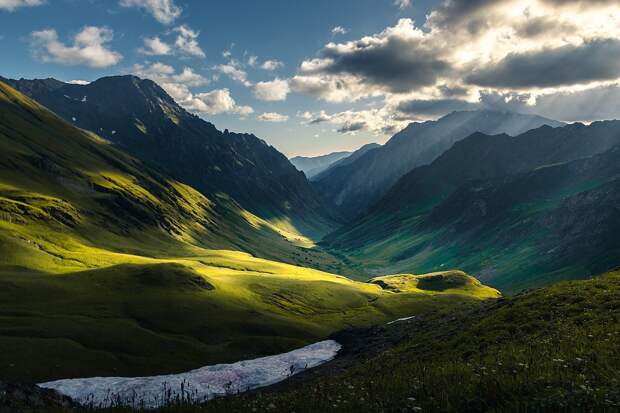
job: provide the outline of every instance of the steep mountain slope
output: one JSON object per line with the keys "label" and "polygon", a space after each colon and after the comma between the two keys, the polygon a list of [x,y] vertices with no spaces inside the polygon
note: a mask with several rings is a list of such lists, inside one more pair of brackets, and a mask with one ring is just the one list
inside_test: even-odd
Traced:
{"label": "steep mountain slope", "polygon": [[577,124],[558,129],[543,127],[513,138],[505,135],[493,136],[475,134],[460,142],[430,165],[418,168],[407,175],[362,219],[327,238],[332,247],[348,252],[355,260],[371,261],[376,268],[393,271],[422,271],[426,268],[460,268],[480,274],[481,279],[504,290],[515,290],[549,283],[557,279],[600,272],[616,266],[620,260],[620,245],[614,235],[620,225],[620,213],[617,207],[620,172],[620,122],[597,122],[589,126]]}
{"label": "steep mountain slope", "polygon": [[316,175],[311,179],[312,181],[319,180],[328,175],[336,168],[342,167],[349,164],[354,162],[369,151],[380,147],[382,146],[376,143],[371,143],[363,146],[346,157],[333,163],[327,168]]}
{"label": "steep mountain slope", "polygon": [[334,163],[351,155],[352,152],[343,151],[339,152],[335,152],[324,155],[313,157],[308,157],[298,156],[290,158],[290,162],[300,171],[304,172],[307,178],[309,179],[327,169]]}
{"label": "steep mountain slope", "polygon": [[330,173],[323,175],[312,183],[326,199],[331,200],[345,217],[351,220],[363,213],[383,196],[398,179],[416,167],[430,163],[455,143],[475,132],[491,134],[506,133],[513,136],[543,125],[559,127],[562,123],[536,116],[506,112],[486,111],[454,112],[438,120],[421,123],[413,123],[393,137],[383,147],[370,151],[350,164],[331,169]]}
{"label": "steep mountain slope", "polygon": [[84,129],[90,130],[111,141],[127,152],[161,169],[176,179],[190,185],[209,197],[220,192],[229,195],[249,211],[290,232],[297,232],[317,238],[331,227],[336,216],[321,201],[302,173],[296,170],[282,154],[253,135],[221,132],[211,124],[189,113],[176,104],[172,98],[154,82],[131,76],[114,76],[100,79],[87,85],[63,84],[53,80],[5,80],[11,85],[47,107],[69,122]]}
{"label": "steep mountain slope", "polygon": [[[438,307],[479,304],[483,300],[499,296],[498,292],[459,272],[456,283],[443,292],[425,288],[415,275],[382,278],[382,284],[357,282],[329,273],[259,258],[232,249],[250,251],[258,255],[312,264],[325,259],[319,252],[294,247],[295,235],[286,233],[244,209],[224,195],[211,198],[156,171],[92,133],[74,127],[20,93],[0,82],[0,375],[3,379],[36,381],[81,376],[106,375],[144,375],[187,370],[207,364],[227,362],[288,350],[318,340],[344,327],[368,325]],[[397,292],[382,286],[405,283]]]}

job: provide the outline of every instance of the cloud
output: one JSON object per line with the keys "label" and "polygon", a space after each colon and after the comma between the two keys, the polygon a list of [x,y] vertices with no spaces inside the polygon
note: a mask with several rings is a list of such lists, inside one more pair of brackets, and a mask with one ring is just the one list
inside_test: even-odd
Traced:
{"label": "cloud", "polygon": [[394,93],[405,92],[415,88],[433,85],[443,76],[449,75],[450,65],[423,31],[415,27],[411,19],[401,19],[396,26],[387,28],[380,33],[357,40],[338,44],[329,42],[320,53],[320,57],[304,61],[300,66],[296,86],[303,90],[307,90],[329,100],[337,100],[332,89],[336,87],[342,96],[353,100],[378,93]]}
{"label": "cloud", "polygon": [[433,117],[440,116],[453,111],[472,110],[479,109],[481,105],[474,103],[457,99],[439,99],[435,100],[406,100],[398,103],[396,110],[402,114],[411,114],[417,116],[426,116]]}
{"label": "cloud", "polygon": [[255,111],[250,106],[239,106],[230,94],[229,89],[217,89],[206,93],[201,93],[194,95],[194,105],[193,109],[198,112],[214,115],[217,114],[237,114],[243,116],[249,115]]}
{"label": "cloud", "polygon": [[231,61],[228,63],[215,66],[215,70],[242,84],[247,87],[251,86],[253,84],[247,80],[247,72],[240,67],[236,61]]}
{"label": "cloud", "polygon": [[164,41],[158,36],[150,38],[148,37],[144,38],[144,43],[145,47],[137,49],[140,53],[151,56],[175,55],[188,56],[203,58],[206,56],[199,44],[197,39],[201,33],[192,29],[186,25],[182,25],[173,29],[167,33],[168,35],[176,33],[176,38],[172,43]]}
{"label": "cloud", "polygon": [[276,60],[266,60],[260,67],[261,69],[269,71],[273,71],[284,66],[283,62]]}
{"label": "cloud", "polygon": [[149,13],[158,21],[163,24],[170,24],[181,15],[182,9],[174,4],[174,0],[120,0],[119,4],[123,7],[132,8],[130,7],[135,7],[143,9]]}
{"label": "cloud", "polygon": [[526,88],[544,88],[589,83],[596,81],[614,80],[620,78],[620,40],[612,39],[590,41],[579,46],[569,45],[557,48],[509,55],[495,65],[476,70],[465,79],[469,82],[476,85],[489,87],[521,89]]}
{"label": "cloud", "polygon": [[[494,104],[500,106],[503,98],[512,106],[533,112],[538,108],[552,112],[546,103],[572,97],[581,102],[590,94],[594,100],[614,95],[600,90],[620,83],[620,2],[595,0],[442,0],[419,26],[410,19],[401,19],[394,25],[377,32],[350,41],[328,42],[312,57],[304,59],[288,82],[290,90],[313,96],[328,102],[347,103],[363,101],[384,105],[378,109],[332,113],[327,121],[343,131],[359,128],[374,133],[383,133],[406,122],[439,117],[453,110],[488,107],[490,96],[502,96]],[[597,113],[610,113],[599,109]]]}
{"label": "cloud", "polygon": [[139,64],[135,64],[132,68],[131,72],[137,76],[144,78],[150,79],[161,85],[175,83],[179,83],[191,87],[195,87],[208,85],[210,81],[209,79],[197,73],[191,67],[185,67],[179,74],[172,66],[158,62],[145,65]]}
{"label": "cloud", "polygon": [[164,42],[157,36],[152,38],[148,38],[148,37],[144,39],[145,48],[139,49],[139,52],[146,55],[156,56],[159,55],[168,55],[172,54],[172,46]]}
{"label": "cloud", "polygon": [[351,110],[329,114],[323,111],[313,113],[307,112],[298,114],[299,117],[305,120],[307,125],[318,125],[327,123],[336,126],[335,132],[345,134],[354,134],[358,132],[365,131],[378,135],[391,134],[398,130],[403,128],[408,124],[408,120],[397,119],[392,115],[393,111],[390,111],[384,108],[355,111]]}
{"label": "cloud", "polygon": [[0,10],[5,10],[10,12],[14,11],[18,8],[25,7],[33,7],[45,4],[45,0],[0,0]]}
{"label": "cloud", "polygon": [[263,113],[258,116],[257,117],[258,120],[268,122],[275,122],[279,123],[281,122],[285,122],[290,118],[286,115],[283,115],[278,113],[270,112],[266,112],[268,113]]}
{"label": "cloud", "polygon": [[394,5],[398,7],[399,9],[403,10],[411,6],[411,0],[394,0]]}
{"label": "cloud", "polygon": [[90,81],[81,80],[77,79],[73,80],[71,80],[66,83],[80,85],[87,85],[91,83]]}
{"label": "cloud", "polygon": [[282,101],[286,100],[287,96],[290,91],[288,81],[277,78],[271,81],[267,81],[259,82],[254,85],[253,90],[255,97],[260,100],[267,101]]}
{"label": "cloud", "polygon": [[200,32],[193,30],[186,25],[182,25],[173,29],[173,31],[178,33],[177,37],[174,44],[181,54],[197,57],[203,58],[206,56],[204,52],[200,47],[197,39],[199,36]]}
{"label": "cloud", "polygon": [[108,48],[107,44],[111,42],[113,38],[113,31],[106,27],[86,26],[78,33],[73,38],[73,44],[69,46],[59,41],[57,32],[52,29],[37,31],[32,32],[30,36],[32,49],[34,56],[44,62],[49,62],[58,63],[66,65],[84,65],[96,68],[102,68],[112,66],[118,63],[122,58],[121,54]]}
{"label": "cloud", "polygon": [[249,66],[254,67],[256,67],[258,64],[258,57],[254,55],[250,55],[248,58],[247,62]]}
{"label": "cloud", "polygon": [[345,28],[341,26],[335,26],[331,31],[332,35],[334,36],[339,34],[342,35],[348,33],[348,29]]}
{"label": "cloud", "polygon": [[[276,70],[283,67],[284,63],[278,60],[273,59],[267,60],[262,63],[259,62],[258,56],[254,55],[250,55],[247,59],[247,65],[255,68],[257,67],[263,70],[272,71]],[[224,57],[230,61],[235,62],[237,66],[240,66],[241,64],[233,59],[232,60],[232,55],[230,51],[226,51]]]}

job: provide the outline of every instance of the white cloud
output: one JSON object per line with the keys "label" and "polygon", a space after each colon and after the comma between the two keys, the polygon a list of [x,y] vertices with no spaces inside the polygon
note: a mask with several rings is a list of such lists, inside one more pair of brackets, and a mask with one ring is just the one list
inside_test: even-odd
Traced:
{"label": "white cloud", "polygon": [[402,10],[403,10],[411,6],[412,2],[411,0],[395,0],[394,3],[394,4]]}
{"label": "white cloud", "polygon": [[143,9],[149,13],[158,21],[163,24],[170,24],[181,15],[182,9],[176,5],[175,6],[174,0],[120,0],[119,4],[123,7],[135,7]]}
{"label": "white cloud", "polygon": [[251,86],[253,84],[247,80],[247,72],[240,67],[239,63],[234,60],[232,60],[226,64],[222,64],[215,66],[215,70],[242,84],[247,87]]}
{"label": "white cloud", "polygon": [[175,45],[182,54],[190,55],[191,56],[204,58],[206,53],[201,49],[197,40],[199,36],[200,32],[193,30],[186,25],[182,25],[175,28],[174,31],[179,33],[175,41]]}
{"label": "white cloud", "polygon": [[271,81],[259,82],[255,84],[253,89],[255,97],[260,100],[267,101],[282,101],[286,100],[287,96],[290,91],[290,88],[287,80],[282,80],[277,78]]}
{"label": "white cloud", "polygon": [[276,123],[285,122],[290,118],[286,115],[285,115],[273,112],[267,112],[260,114],[257,118],[258,120],[268,122],[274,122]]}
{"label": "white cloud", "polygon": [[250,55],[252,56],[249,56],[247,61],[248,65],[252,67],[256,67],[258,63],[258,57],[254,55]]}
{"label": "white cloud", "polygon": [[197,93],[193,93],[189,88],[207,85],[210,81],[187,66],[179,74],[172,66],[158,62],[147,65],[136,64],[132,68],[132,73],[140,77],[150,79],[158,83],[176,102],[187,110],[194,112],[213,115],[218,114],[234,114],[242,116],[247,116],[255,111],[249,106],[238,105],[231,95],[229,89],[217,89],[209,92]]}
{"label": "white cloud", "polygon": [[149,38],[148,37],[144,39],[145,48],[138,49],[140,53],[153,56],[160,55],[168,55],[172,54],[172,46],[166,43],[156,36],[157,37]]}
{"label": "white cloud", "polygon": [[239,106],[230,94],[229,89],[218,89],[205,93],[201,93],[194,95],[194,109],[198,112],[214,115],[217,114],[237,114],[243,116],[247,116],[255,111],[249,106]]}
{"label": "white cloud", "polygon": [[260,66],[262,70],[273,71],[278,69],[284,66],[283,62],[276,60],[267,60]]}
{"label": "white cloud", "polygon": [[132,68],[132,73],[140,77],[150,79],[161,85],[166,84],[182,84],[186,86],[193,87],[204,86],[210,83],[209,79],[197,73],[191,67],[185,67],[181,73],[176,73],[176,70],[172,66],[159,62],[148,65],[135,64]]}
{"label": "white cloud", "polygon": [[113,40],[113,31],[105,27],[86,26],[77,34],[73,38],[73,44],[69,46],[59,41],[57,32],[52,29],[37,31],[30,33],[32,50],[35,56],[44,62],[49,62],[58,63],[66,65],[86,65],[91,67],[100,68],[111,66],[117,64],[122,58],[121,54],[108,48],[107,44]]}
{"label": "white cloud", "polygon": [[77,79],[73,80],[71,80],[66,83],[80,85],[87,85],[91,83],[90,81],[81,80]]}
{"label": "white cloud", "polygon": [[345,28],[341,26],[335,26],[331,31],[332,35],[336,35],[340,34],[343,35],[347,33],[348,33],[348,29]]}
{"label": "white cloud", "polygon": [[0,10],[6,10],[10,12],[14,11],[18,8],[23,7],[32,7],[41,5],[45,4],[45,0],[0,0]]}
{"label": "white cloud", "polygon": [[363,131],[369,132],[376,135],[381,135],[392,134],[403,128],[409,123],[407,119],[397,119],[392,115],[393,110],[384,107],[358,111],[351,110],[329,114],[324,111],[298,113],[297,116],[303,119],[305,124],[310,125],[330,124],[334,126],[336,132],[346,134],[356,134]]}

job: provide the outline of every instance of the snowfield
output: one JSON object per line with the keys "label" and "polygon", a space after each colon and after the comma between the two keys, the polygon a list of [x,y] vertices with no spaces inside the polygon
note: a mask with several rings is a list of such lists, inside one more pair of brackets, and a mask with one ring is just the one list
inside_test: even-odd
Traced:
{"label": "snowfield", "polygon": [[107,407],[120,405],[134,407],[157,408],[179,400],[198,402],[209,400],[217,396],[232,394],[274,384],[306,369],[315,367],[333,359],[341,348],[340,344],[332,340],[326,340],[287,353],[228,364],[221,364],[203,367],[186,373],[159,376],[128,378],[116,377],[102,377],[60,380],[39,384],[40,387],[55,390],[81,404],[94,407]]}

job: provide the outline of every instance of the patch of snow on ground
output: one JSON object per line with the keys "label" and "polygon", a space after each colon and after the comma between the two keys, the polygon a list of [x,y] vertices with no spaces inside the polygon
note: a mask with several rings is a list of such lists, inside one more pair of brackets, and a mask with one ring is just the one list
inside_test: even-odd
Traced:
{"label": "patch of snow on ground", "polygon": [[391,325],[392,324],[409,320],[415,318],[415,316],[410,316],[412,317],[407,317],[401,318],[388,322],[387,325]]}
{"label": "patch of snow on ground", "polygon": [[80,379],[69,379],[43,383],[40,387],[55,390],[81,404],[94,407],[106,407],[120,405],[147,408],[157,408],[179,400],[199,402],[208,400],[218,396],[237,393],[274,384],[306,369],[315,367],[333,359],[341,348],[340,344],[332,340],[326,340],[287,353],[228,364],[221,364],[203,367],[186,373],[159,376],[128,378],[116,377],[100,377]]}

